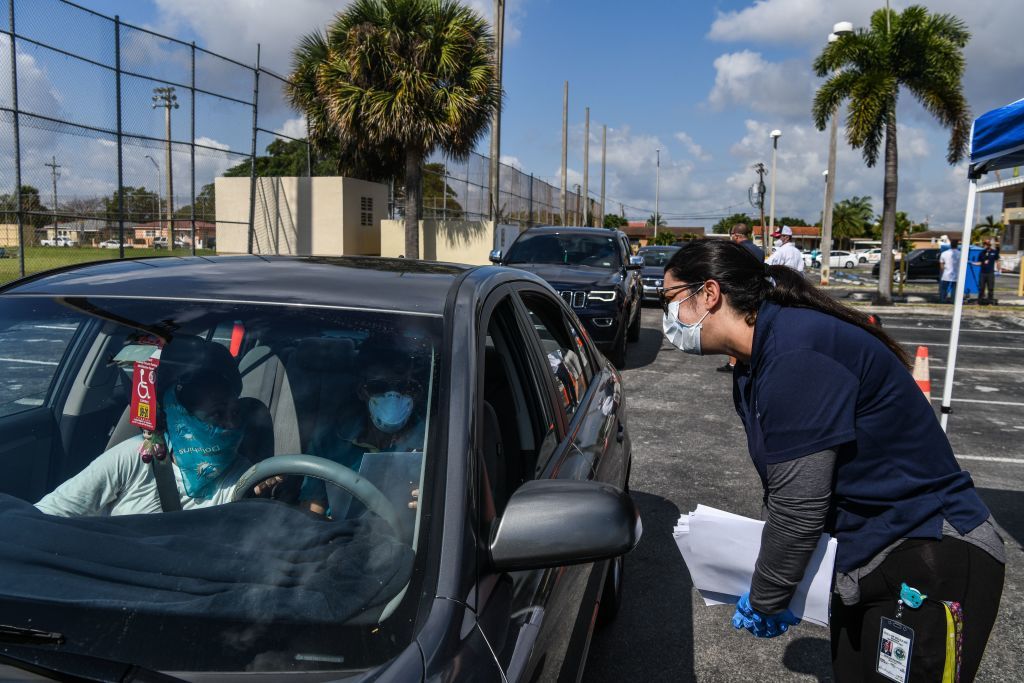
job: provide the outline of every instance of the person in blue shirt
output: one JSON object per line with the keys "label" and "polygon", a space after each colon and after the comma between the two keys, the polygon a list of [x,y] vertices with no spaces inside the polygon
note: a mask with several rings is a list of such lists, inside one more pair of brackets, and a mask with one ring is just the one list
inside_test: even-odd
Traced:
{"label": "person in blue shirt", "polygon": [[[349,411],[341,415],[331,417],[316,430],[311,441],[311,454],[335,461],[357,472],[364,458],[371,457],[376,453],[423,451],[425,436],[425,394],[423,386],[416,376],[417,365],[406,350],[375,345],[359,354],[360,375],[357,381],[355,400],[349,403]],[[336,490],[329,493],[323,481],[315,478],[305,478],[298,498],[304,507],[316,513],[352,517],[364,511],[362,505]],[[414,507],[418,492],[413,489],[408,507]]]}
{"label": "person in blue shirt", "polygon": [[788,606],[823,530],[838,539],[831,621],[833,667],[837,681],[879,680],[875,670],[883,618],[895,619],[903,582],[929,597],[917,608],[904,608],[899,619],[916,633],[909,662],[909,680],[941,681],[946,661],[946,602],[959,602],[964,618],[960,681],[973,680],[998,610],[1005,570],[1003,542],[968,473],[960,468],[930,404],[911,377],[907,353],[864,314],[837,303],[788,267],[761,263],[741,247],[724,241],[700,240],[674,256],[666,266],[662,297],[665,336],[681,351],[696,354],[728,354],[739,358],[733,381],[735,407],[746,431],[748,449],[763,486],[766,523],[750,591],[739,601],[732,623],[759,636],[775,636],[797,622]]}

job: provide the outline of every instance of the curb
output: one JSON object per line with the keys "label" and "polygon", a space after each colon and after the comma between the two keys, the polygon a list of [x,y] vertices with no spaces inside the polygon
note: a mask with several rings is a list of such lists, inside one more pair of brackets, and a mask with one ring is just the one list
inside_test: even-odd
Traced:
{"label": "curb", "polygon": [[[842,302],[861,310],[872,313],[876,313],[883,317],[887,314],[894,315],[921,315],[952,318],[953,309],[951,304],[929,304],[897,303],[890,306],[878,306],[868,302],[847,301]],[[987,318],[991,317],[1010,318],[1017,318],[1024,325],[1024,305],[1007,305],[1001,304],[997,306],[989,306],[965,305],[962,310],[962,317],[967,318]]]}

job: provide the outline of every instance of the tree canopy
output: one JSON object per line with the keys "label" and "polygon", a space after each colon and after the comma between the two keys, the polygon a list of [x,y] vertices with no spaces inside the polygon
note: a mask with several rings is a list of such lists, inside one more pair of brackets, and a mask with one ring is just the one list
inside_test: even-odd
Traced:
{"label": "tree canopy", "polygon": [[758,222],[745,213],[735,213],[720,220],[712,226],[712,232],[716,234],[729,234],[734,226],[740,222],[752,227]]}

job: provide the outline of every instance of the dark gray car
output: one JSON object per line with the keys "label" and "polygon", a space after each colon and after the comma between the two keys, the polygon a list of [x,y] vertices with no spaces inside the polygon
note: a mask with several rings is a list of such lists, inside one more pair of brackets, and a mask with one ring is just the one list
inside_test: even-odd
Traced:
{"label": "dark gray car", "polygon": [[[36,275],[0,289],[0,360],[11,379],[0,390],[0,679],[21,681],[32,672],[74,680],[215,680],[258,677],[262,680],[500,681],[579,680],[594,625],[614,618],[622,594],[623,556],[640,539],[640,518],[627,492],[631,458],[621,378],[590,341],[569,305],[536,276],[521,270],[384,259],[239,257],[124,259]],[[164,496],[132,482],[159,480],[158,459],[146,461],[137,417],[159,415],[159,400],[199,377],[187,369],[193,347],[240,375],[238,473],[225,481],[226,505],[186,496],[172,480],[185,509],[163,512]],[[409,395],[406,436],[370,430],[368,395]],[[303,490],[321,480],[329,493],[326,512],[304,506]],[[404,369],[400,377],[369,379],[371,360],[383,355]],[[254,499],[253,483],[279,480]],[[143,388],[154,362],[157,366],[156,387]],[[165,386],[161,366],[179,368]]]}

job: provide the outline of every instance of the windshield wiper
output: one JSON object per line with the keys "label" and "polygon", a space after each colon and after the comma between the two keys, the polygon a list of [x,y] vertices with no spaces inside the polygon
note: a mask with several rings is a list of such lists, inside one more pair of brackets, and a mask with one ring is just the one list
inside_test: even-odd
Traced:
{"label": "windshield wiper", "polygon": [[27,644],[47,644],[60,645],[64,643],[65,639],[62,633],[40,630],[31,628],[0,624],[0,642],[4,643]]}

